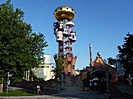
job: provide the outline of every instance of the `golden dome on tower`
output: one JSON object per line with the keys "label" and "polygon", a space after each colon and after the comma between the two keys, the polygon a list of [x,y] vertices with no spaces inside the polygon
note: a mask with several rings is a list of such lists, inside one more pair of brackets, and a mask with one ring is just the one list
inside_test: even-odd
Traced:
{"label": "golden dome on tower", "polygon": [[72,20],[75,16],[76,13],[74,12],[76,11],[72,10],[74,9],[68,6],[61,6],[59,7],[55,10],[54,15],[57,20],[67,19],[68,21]]}

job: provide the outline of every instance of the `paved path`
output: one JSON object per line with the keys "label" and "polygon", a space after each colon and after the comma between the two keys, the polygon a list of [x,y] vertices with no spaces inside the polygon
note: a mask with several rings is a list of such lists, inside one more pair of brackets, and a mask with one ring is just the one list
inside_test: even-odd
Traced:
{"label": "paved path", "polygon": [[101,95],[93,92],[83,92],[85,93],[74,94],[76,93],[72,94],[73,93],[69,94],[55,94],[57,95],[53,94],[51,95],[47,95],[33,96],[13,96],[1,97],[0,95],[0,99],[10,99],[8,98],[13,99],[108,99],[108,95],[105,94]]}
{"label": "paved path", "polygon": [[74,88],[73,86],[72,88],[71,87],[67,88],[66,90],[64,90],[57,94],[52,94],[53,97],[53,95],[56,96],[67,97],[67,99],[108,99],[109,98],[109,94],[102,94],[98,92],[94,91],[96,92],[92,91],[84,91],[81,89],[77,87]]}
{"label": "paved path", "polygon": [[[4,97],[1,97],[0,95],[0,99],[10,99],[8,98],[13,99],[108,99],[109,97],[109,95],[107,94],[100,94],[99,92],[89,91],[81,91],[83,90],[77,87],[69,87],[67,88],[65,89],[67,90],[61,90],[61,92],[47,95],[43,95],[33,96],[12,96],[6,97],[8,96]],[[15,89],[13,86],[12,89]],[[19,89],[21,90],[21,88],[16,88]]]}
{"label": "paved path", "polygon": [[110,90],[111,96],[113,99],[133,99],[133,86],[131,86],[127,84],[121,83],[119,81],[119,84],[118,82],[116,86],[112,85],[111,86]]}

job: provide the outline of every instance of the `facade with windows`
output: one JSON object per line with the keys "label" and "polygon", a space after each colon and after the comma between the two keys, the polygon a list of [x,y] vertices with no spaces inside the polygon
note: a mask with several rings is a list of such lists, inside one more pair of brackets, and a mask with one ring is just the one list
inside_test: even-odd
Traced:
{"label": "facade with windows", "polygon": [[100,91],[102,90],[108,92],[109,92],[109,84],[115,84],[115,83],[118,79],[117,80],[118,76],[117,75],[116,76],[117,72],[116,68],[112,67],[104,62],[100,54],[98,54],[95,60],[91,63],[90,62],[90,66],[85,69],[81,71],[81,78],[83,82],[83,90],[100,90]]}
{"label": "facade with windows", "polygon": [[53,78],[54,74],[52,71],[52,68],[50,59],[50,55],[49,54],[45,54],[42,59],[42,63],[38,65],[40,66],[37,68],[36,67],[35,73],[36,77],[41,80],[45,80],[46,81]]}

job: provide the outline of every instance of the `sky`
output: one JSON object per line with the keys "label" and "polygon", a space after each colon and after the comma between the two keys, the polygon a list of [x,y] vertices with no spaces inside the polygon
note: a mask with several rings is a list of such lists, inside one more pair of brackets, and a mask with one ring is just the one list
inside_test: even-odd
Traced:
{"label": "sky", "polygon": [[[76,30],[77,41],[72,45],[73,49],[73,53],[77,56],[77,60],[75,66],[76,69],[82,69],[89,65],[90,60],[89,57],[89,43],[93,44],[92,45],[92,57],[94,61],[97,55],[97,52],[100,52],[103,59],[107,59],[107,58],[111,57],[115,58],[118,53],[118,51],[117,46],[122,45],[124,42],[124,38],[128,32],[133,33],[133,0],[11,0],[11,2],[14,6],[14,8],[20,8],[23,12],[24,10],[24,21],[32,26],[33,32],[40,33],[38,32],[43,33],[48,44],[48,47],[45,48],[45,54],[50,54],[51,56],[51,62],[54,63],[53,55],[58,53],[58,49],[56,39],[53,28],[53,22],[57,22],[53,14],[55,9],[60,6],[69,6],[73,8],[76,13],[76,17],[72,20],[75,24],[74,30]],[[0,3],[3,3],[7,0],[0,0]]]}

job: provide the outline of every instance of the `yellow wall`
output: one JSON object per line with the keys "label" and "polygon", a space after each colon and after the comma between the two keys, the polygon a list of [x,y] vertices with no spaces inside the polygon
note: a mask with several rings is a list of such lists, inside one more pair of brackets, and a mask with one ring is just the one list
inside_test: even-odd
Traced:
{"label": "yellow wall", "polygon": [[37,67],[36,74],[37,78],[43,78],[43,80],[46,80],[44,81],[51,79],[53,75],[51,75],[51,65],[49,64],[40,64],[38,69]]}

